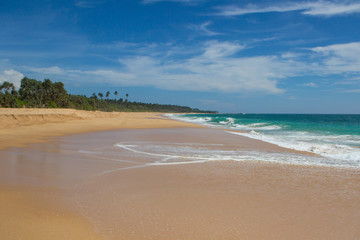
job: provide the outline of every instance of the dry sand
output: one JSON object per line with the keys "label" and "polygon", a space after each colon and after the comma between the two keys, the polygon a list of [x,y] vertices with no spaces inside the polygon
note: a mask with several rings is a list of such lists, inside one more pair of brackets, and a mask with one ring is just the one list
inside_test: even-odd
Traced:
{"label": "dry sand", "polygon": [[[31,136],[35,130],[43,133],[33,141],[44,141],[47,137],[76,133],[80,134],[55,138],[48,142],[30,145],[26,148],[9,148],[0,152],[0,239],[215,239],[315,239],[360,239],[360,174],[359,170],[296,166],[254,162],[219,161],[180,165],[150,166],[142,167],[153,159],[125,151],[114,150],[108,147],[118,142],[130,142],[183,143],[212,144],[227,150],[239,147],[244,150],[259,150],[269,152],[291,152],[267,143],[225,133],[218,129],[194,128],[188,124],[165,119],[157,114],[139,113],[92,113],[70,110],[61,113],[66,120],[57,121],[59,112],[48,110],[41,119],[54,117],[51,124],[44,120],[43,124],[29,123],[34,125],[15,127],[20,122],[4,120],[9,127],[0,130],[3,139],[14,130],[11,143],[1,147],[18,146],[32,142]],[[23,119],[35,117],[24,114]],[[93,133],[85,132],[113,129]]]}
{"label": "dry sand", "polygon": [[169,119],[161,116],[161,113],[130,113],[108,112],[95,112],[67,109],[14,109],[0,108],[0,149],[4,149],[8,147],[23,147],[30,143],[34,143],[43,142],[50,137],[72,134],[105,130],[109,130],[123,128],[129,128],[133,129],[142,128],[159,128],[182,127],[198,127],[197,125],[175,121]]}

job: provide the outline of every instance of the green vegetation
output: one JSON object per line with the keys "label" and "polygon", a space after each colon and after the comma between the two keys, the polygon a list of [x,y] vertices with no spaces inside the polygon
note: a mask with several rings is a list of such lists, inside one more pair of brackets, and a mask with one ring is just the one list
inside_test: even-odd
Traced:
{"label": "green vegetation", "polygon": [[128,101],[129,94],[126,93],[125,100],[122,98],[116,99],[119,93],[116,90],[113,94],[115,98],[113,99],[110,98],[111,92],[107,91],[104,98],[104,94],[100,92],[98,93],[93,93],[91,97],[88,97],[84,95],[73,95],[67,93],[62,82],[53,82],[49,79],[45,79],[43,82],[25,77],[21,81],[20,89],[17,92],[13,83],[5,82],[0,86],[0,107],[10,108],[18,108],[22,107],[35,108],[69,108],[83,110],[89,110],[93,111],[97,110],[102,111],[147,112],[182,112],[187,113],[191,112],[202,113],[216,113],[213,111],[201,111],[201,110],[183,106],[145,103],[133,102]]}

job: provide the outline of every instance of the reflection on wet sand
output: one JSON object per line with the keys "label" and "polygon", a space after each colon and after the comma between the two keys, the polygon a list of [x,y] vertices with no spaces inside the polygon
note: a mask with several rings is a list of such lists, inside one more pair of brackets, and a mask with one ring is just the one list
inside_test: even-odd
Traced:
{"label": "reflection on wet sand", "polygon": [[[272,162],[241,160],[240,154],[252,151],[264,153],[273,156],[284,154],[288,156],[297,156],[302,154],[265,143],[228,134],[218,129],[187,129],[164,129],[124,130],[83,134],[63,137],[52,142],[34,145],[26,149],[10,149],[1,153],[0,180],[2,184],[11,185],[20,193],[31,192],[34,196],[32,201],[37,201],[49,209],[49,214],[56,212],[64,215],[69,220],[72,213],[80,218],[106,239],[356,239],[360,237],[360,211],[358,207],[360,203],[360,190],[359,171],[355,169],[327,168],[323,167],[282,164]],[[220,153],[233,159],[226,160],[219,158]],[[32,209],[42,208],[38,205]]]}

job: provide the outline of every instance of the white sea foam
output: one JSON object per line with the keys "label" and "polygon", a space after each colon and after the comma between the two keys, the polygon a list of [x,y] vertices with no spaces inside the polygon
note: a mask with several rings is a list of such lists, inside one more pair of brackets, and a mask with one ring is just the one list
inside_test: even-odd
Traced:
{"label": "white sea foam", "polygon": [[122,143],[119,143],[114,146],[134,153],[139,154],[143,157],[147,157],[153,160],[143,165],[146,166],[151,166],[172,165],[201,163],[213,161],[258,161],[279,163],[318,166],[352,167],[358,167],[359,165],[354,165],[352,161],[339,162],[328,158],[305,155],[301,154],[278,153],[255,151],[231,150],[214,149],[213,147],[209,148],[198,148],[198,146],[191,146],[184,144],[183,146],[177,145],[170,145],[160,144],[162,145],[144,144],[140,143],[134,148]]}
{"label": "white sea foam", "polygon": [[263,126],[268,124],[266,123],[252,123],[254,124],[249,124],[249,126],[254,127]]}
{"label": "white sea foam", "polygon": [[271,136],[262,134],[254,131],[247,133],[233,132],[227,131],[232,134],[244,136],[255,139],[271,143],[283,147],[299,151],[311,152],[330,159],[337,165],[340,165],[358,167],[360,166],[360,149],[344,145],[336,144],[326,144],[319,141],[319,143],[313,142],[307,142],[310,140],[318,140],[320,136],[312,136],[305,133],[302,141],[295,137],[291,138],[282,136]]}
{"label": "white sea foam", "polygon": [[242,124],[235,124],[230,128],[234,129],[246,131],[257,130],[278,130],[282,128],[281,126],[275,125],[269,125],[261,124],[257,125],[253,124],[246,125]]}
{"label": "white sea foam", "polygon": [[234,118],[228,118],[227,121],[223,121],[218,124],[208,123],[209,119],[202,117],[203,123],[198,122],[197,117],[187,117],[177,116],[178,120],[191,122],[218,128],[218,127],[222,127],[230,129],[245,131],[245,133],[231,132],[231,133],[275,144],[282,147],[300,151],[315,153],[327,159],[327,161],[322,160],[322,162],[326,162],[330,165],[335,165],[351,167],[360,167],[360,150],[359,146],[360,140],[360,136],[348,135],[330,135],[315,133],[296,131],[286,131],[282,126],[271,124],[264,122],[245,124],[237,123]]}
{"label": "white sea foam", "polygon": [[207,123],[212,119],[209,117],[184,117],[180,115],[176,114],[163,114],[166,116],[172,119],[178,120],[180,121],[193,123],[198,124],[207,125]]}
{"label": "white sea foam", "polygon": [[234,124],[235,120],[234,118],[229,117],[225,119],[227,120],[225,121],[220,121],[219,123],[221,124],[230,125]]}
{"label": "white sea foam", "polygon": [[187,122],[202,124],[206,123],[212,119],[209,117],[195,117],[187,118],[180,116],[182,115],[172,114],[163,114],[166,116],[173,119],[182,121]]}
{"label": "white sea foam", "polygon": [[225,121],[219,121],[219,123],[211,122],[212,118],[208,117],[190,116],[184,117],[180,115],[170,114],[166,114],[167,117],[177,120],[198,124],[215,127],[225,127],[244,131],[259,130],[269,131],[270,130],[277,130],[282,129],[282,127],[277,125],[270,125],[266,123],[241,124],[235,123],[235,119],[230,117],[227,117]]}
{"label": "white sea foam", "polygon": [[[150,142],[119,142],[111,148],[107,147],[102,149],[84,150],[80,150],[81,153],[88,155],[95,159],[118,162],[125,165],[118,168],[108,169],[98,175],[111,173],[116,171],[120,171],[146,167],[172,165],[195,164],[217,161],[219,162],[228,161],[242,162],[245,161],[257,161],[295,165],[346,167],[359,167],[360,163],[354,166],[353,161],[342,161],[344,162],[335,161],[329,158],[305,155],[280,152],[246,151],[239,149],[224,149],[222,144],[214,144],[178,143]],[[233,134],[239,133],[229,132]]]}

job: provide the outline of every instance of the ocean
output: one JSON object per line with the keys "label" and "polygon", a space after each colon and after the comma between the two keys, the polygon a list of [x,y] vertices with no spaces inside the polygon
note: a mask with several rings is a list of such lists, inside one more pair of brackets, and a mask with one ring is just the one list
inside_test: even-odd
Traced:
{"label": "ocean", "polygon": [[186,114],[182,115],[168,114],[167,116],[171,118],[183,121],[195,123],[214,128],[222,128],[230,134],[240,135],[278,145],[278,146],[290,149],[307,152],[315,154],[315,157],[278,156],[272,157],[270,155],[256,156],[260,160],[267,160],[290,163],[299,164],[356,168],[360,167],[360,115],[328,114]]}

